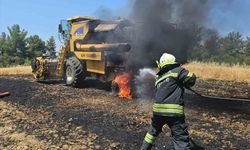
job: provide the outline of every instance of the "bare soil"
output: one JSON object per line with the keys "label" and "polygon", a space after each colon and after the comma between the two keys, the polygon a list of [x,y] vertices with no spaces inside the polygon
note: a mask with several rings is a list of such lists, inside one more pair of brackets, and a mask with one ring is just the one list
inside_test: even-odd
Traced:
{"label": "bare soil", "polygon": [[[0,90],[10,91],[11,95],[0,100],[0,149],[52,149],[84,149],[118,149],[135,150],[139,148],[150,124],[151,113],[150,109],[151,101],[138,99],[128,100],[112,96],[107,85],[98,82],[94,80],[89,80],[85,81],[84,86],[78,89],[66,86],[62,83],[56,81],[52,84],[35,82],[30,75],[13,75],[9,76],[0,76]],[[186,95],[186,119],[189,125],[189,132],[192,139],[196,144],[207,149],[250,149],[250,102],[229,101],[214,99],[206,99],[190,94]],[[241,83],[216,81],[199,81],[194,89],[205,94],[211,95],[233,97],[242,97],[249,98],[249,84],[245,83]],[[158,150],[172,148],[170,137],[170,130],[165,126],[163,132],[159,137],[154,148]]]}

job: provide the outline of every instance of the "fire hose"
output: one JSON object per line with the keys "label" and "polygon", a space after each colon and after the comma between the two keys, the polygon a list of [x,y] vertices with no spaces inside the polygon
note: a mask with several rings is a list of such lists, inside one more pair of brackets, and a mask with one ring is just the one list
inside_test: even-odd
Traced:
{"label": "fire hose", "polygon": [[9,96],[11,94],[8,92],[1,92],[0,90],[0,98],[2,98],[6,96]]}
{"label": "fire hose", "polygon": [[229,98],[223,97],[213,96],[209,96],[201,94],[194,90],[190,88],[185,87],[187,88],[186,89],[199,96],[204,98],[213,99],[225,100],[238,101],[246,102],[250,102],[250,99],[248,98]]}

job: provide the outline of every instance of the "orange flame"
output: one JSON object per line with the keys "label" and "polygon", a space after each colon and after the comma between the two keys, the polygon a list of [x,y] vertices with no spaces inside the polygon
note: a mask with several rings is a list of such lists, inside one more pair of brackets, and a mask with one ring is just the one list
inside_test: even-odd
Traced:
{"label": "orange flame", "polygon": [[113,83],[117,83],[119,87],[119,97],[130,99],[132,99],[131,91],[130,82],[130,74],[128,73],[123,73],[121,74],[116,76],[114,80],[113,79]]}

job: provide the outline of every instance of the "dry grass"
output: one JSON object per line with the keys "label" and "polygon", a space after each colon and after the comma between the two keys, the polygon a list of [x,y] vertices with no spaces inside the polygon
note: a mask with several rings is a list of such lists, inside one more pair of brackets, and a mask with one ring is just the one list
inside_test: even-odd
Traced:
{"label": "dry grass", "polygon": [[[250,82],[250,66],[246,66],[238,65],[232,66],[226,65],[224,64],[220,65],[216,63],[207,63],[193,62],[183,66],[192,72],[194,72],[200,79],[205,80],[213,79],[217,80],[236,81]],[[15,67],[5,68],[0,68],[0,75],[27,74],[31,74],[31,67],[29,66],[19,66]]]}
{"label": "dry grass", "polygon": [[192,72],[193,72],[201,79],[206,80],[213,79],[217,80],[236,81],[250,82],[250,66],[237,65],[231,66],[225,64],[209,63],[208,63],[193,62],[183,66],[186,68]]}
{"label": "dry grass", "polygon": [[0,75],[9,75],[24,74],[31,74],[32,72],[31,66],[18,66],[16,67],[2,68],[0,68]]}

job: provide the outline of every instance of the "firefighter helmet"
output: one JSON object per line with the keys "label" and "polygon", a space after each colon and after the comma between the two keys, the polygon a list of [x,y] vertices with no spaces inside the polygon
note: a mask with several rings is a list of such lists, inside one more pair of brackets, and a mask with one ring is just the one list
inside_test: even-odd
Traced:
{"label": "firefighter helmet", "polygon": [[158,68],[161,68],[165,66],[165,65],[176,64],[175,60],[176,60],[175,56],[171,54],[165,53],[164,52],[162,56],[161,56],[159,61],[156,61]]}

